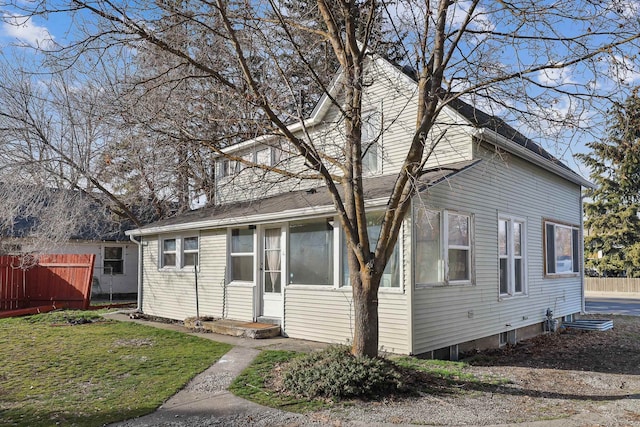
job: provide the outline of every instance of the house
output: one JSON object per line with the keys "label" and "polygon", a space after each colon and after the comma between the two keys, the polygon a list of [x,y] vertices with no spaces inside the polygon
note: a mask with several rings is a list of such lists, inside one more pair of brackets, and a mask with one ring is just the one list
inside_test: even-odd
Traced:
{"label": "house", "polygon": [[[28,214],[19,214],[12,218],[11,223],[4,226],[0,232],[0,253],[14,255],[46,253],[51,254],[96,254],[91,292],[93,298],[135,297],[138,289],[138,247],[124,234],[124,230],[131,226],[127,221],[115,221],[109,212],[93,203],[77,191],[46,189],[24,186],[21,191],[34,193],[27,196],[30,205]],[[84,199],[73,205],[82,210],[76,214],[83,220],[59,220],[57,212],[68,217],[70,213],[63,210],[64,206],[78,199]],[[43,237],[47,232],[56,233],[55,227],[70,227],[61,234],[68,234],[68,239],[60,240]],[[58,224],[49,224],[58,220]],[[43,232],[41,225],[45,228]]]}
{"label": "house", "polygon": [[[554,319],[567,319],[583,310],[582,227],[581,188],[591,184],[502,121],[458,100],[443,108],[431,137],[440,141],[425,167],[410,214],[405,219],[396,248],[384,273],[379,294],[380,344],[388,352],[453,357],[460,351],[501,345],[541,333],[549,311]],[[280,323],[284,336],[335,343],[346,343],[353,335],[353,303],[346,266],[344,239],[327,189],[313,180],[287,179],[265,170],[243,169],[242,162],[225,159],[218,162],[217,206],[194,211],[126,232],[140,241],[141,261],[140,309],[146,314],[178,320],[197,315],[250,321],[265,320]],[[373,237],[404,156],[415,125],[417,86],[406,74],[382,58],[373,57],[368,64],[367,93],[364,102],[365,190],[370,228]],[[290,157],[287,143],[270,134],[225,149],[237,159],[258,159],[262,164],[301,170],[300,158]],[[292,132],[308,132],[314,142],[339,151],[341,115],[325,96],[305,123],[291,125]]]}

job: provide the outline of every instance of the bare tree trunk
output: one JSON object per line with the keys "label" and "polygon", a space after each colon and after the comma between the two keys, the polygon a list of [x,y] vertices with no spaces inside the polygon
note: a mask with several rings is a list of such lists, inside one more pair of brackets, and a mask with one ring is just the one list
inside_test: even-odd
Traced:
{"label": "bare tree trunk", "polygon": [[[378,357],[379,340],[378,333],[379,328],[378,305],[378,291],[379,277],[376,284],[375,276],[371,276],[364,274],[362,279],[357,280],[352,285],[354,300],[354,308],[355,312],[354,321],[355,331],[352,348],[352,354],[359,356]],[[360,279],[360,274],[356,276]]]}
{"label": "bare tree trunk", "polygon": [[348,250],[348,260],[351,274],[350,277],[352,289],[354,309],[354,334],[351,353],[356,356],[377,357],[378,353],[379,341],[378,332],[379,328],[378,307],[378,292],[381,275],[375,273],[373,266],[373,256],[364,267],[360,267],[357,257],[353,251]]}

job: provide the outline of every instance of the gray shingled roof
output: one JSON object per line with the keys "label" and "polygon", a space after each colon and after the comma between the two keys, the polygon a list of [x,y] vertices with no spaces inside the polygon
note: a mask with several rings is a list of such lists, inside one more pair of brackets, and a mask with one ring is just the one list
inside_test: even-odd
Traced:
{"label": "gray shingled roof", "polygon": [[457,98],[448,101],[447,104],[471,123],[474,127],[489,129],[510,140],[547,160],[564,168],[569,171],[573,172],[569,167],[549,153],[541,146],[515,129],[498,117],[490,115]]}
{"label": "gray shingled roof", "polygon": [[[175,217],[158,221],[143,227],[142,231],[156,228],[194,223],[223,221],[236,218],[238,223],[242,223],[245,218],[248,222],[252,216],[274,213],[280,213],[315,207],[334,206],[329,190],[325,185],[320,187],[307,190],[294,191],[256,200],[203,208],[191,211]],[[454,163],[426,171],[417,181],[418,191],[422,191],[474,165],[479,160]],[[373,200],[388,197],[397,177],[396,174],[368,178],[364,180],[364,195],[367,200]]]}

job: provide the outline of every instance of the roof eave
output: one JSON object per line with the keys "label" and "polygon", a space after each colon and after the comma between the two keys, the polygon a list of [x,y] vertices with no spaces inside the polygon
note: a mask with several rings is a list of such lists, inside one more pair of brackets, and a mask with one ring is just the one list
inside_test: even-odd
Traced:
{"label": "roof eave", "polygon": [[[144,236],[185,231],[226,227],[231,225],[236,226],[274,222],[291,219],[291,218],[300,219],[321,215],[325,215],[335,213],[335,208],[332,204],[331,205],[316,206],[299,209],[295,209],[274,213],[250,215],[243,217],[238,217],[219,219],[206,220],[154,227],[139,229],[134,229],[124,232],[128,236]],[[386,205],[388,198],[377,198],[365,202],[365,206],[369,208],[382,206]]]}
{"label": "roof eave", "polygon": [[527,160],[534,164],[543,168],[571,182],[586,188],[595,188],[595,185],[578,174],[541,157],[534,152],[524,147],[488,128],[477,128],[475,132],[475,136],[488,142],[493,143],[502,148]]}

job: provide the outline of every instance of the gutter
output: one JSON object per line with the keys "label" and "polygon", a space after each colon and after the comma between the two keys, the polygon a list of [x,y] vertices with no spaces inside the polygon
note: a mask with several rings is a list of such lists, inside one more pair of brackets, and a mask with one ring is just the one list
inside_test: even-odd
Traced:
{"label": "gutter", "polygon": [[130,240],[138,246],[138,286],[137,305],[136,312],[142,312],[142,292],[143,269],[143,249],[142,240],[138,241],[133,234],[129,234]]}
{"label": "gutter", "polygon": [[474,131],[474,135],[485,141],[492,143],[529,161],[534,164],[543,168],[569,181],[587,188],[595,188],[595,185],[571,170],[558,165],[548,160],[543,158],[534,152],[518,144],[490,129],[486,128],[481,128]]}

